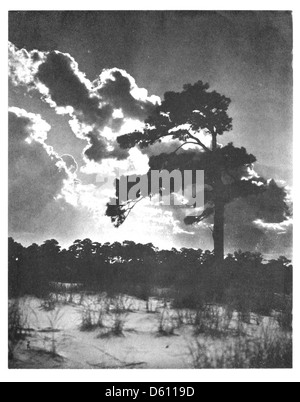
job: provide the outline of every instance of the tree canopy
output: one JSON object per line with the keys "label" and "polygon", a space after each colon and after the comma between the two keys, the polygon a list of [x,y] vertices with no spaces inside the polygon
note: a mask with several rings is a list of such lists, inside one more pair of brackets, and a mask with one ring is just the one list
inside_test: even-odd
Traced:
{"label": "tree canopy", "polygon": [[[221,260],[224,253],[225,206],[240,197],[260,196],[271,187],[276,199],[276,193],[278,201],[276,207],[279,214],[284,217],[288,216],[289,209],[285,201],[285,190],[280,188],[274,181],[270,183],[263,178],[253,173],[253,165],[256,161],[256,157],[248,152],[244,147],[239,148],[230,143],[223,147],[218,144],[217,137],[232,129],[232,120],[227,113],[231,100],[215,91],[210,91],[208,85],[199,80],[195,85],[188,84],[184,86],[182,92],[167,92],[162,102],[153,112],[145,122],[144,130],[122,135],[117,140],[122,149],[132,148],[136,146],[142,149],[147,148],[166,139],[169,143],[174,145],[174,151],[150,157],[148,175],[149,179],[153,170],[181,171],[190,170],[194,172],[198,170],[204,170],[205,186],[205,207],[201,214],[187,215],[184,221],[188,225],[198,224],[203,220],[214,215],[214,245]],[[119,198],[119,181],[117,181],[115,202],[107,205],[107,214],[111,219],[114,225],[118,227],[123,224],[136,204],[144,197],[138,193],[135,198],[123,203]],[[211,146],[204,145],[203,135],[211,138]],[[193,149],[183,149],[187,144],[194,145]],[[148,196],[153,196],[153,189],[149,187]],[[157,192],[161,193],[162,189],[160,186]]]}

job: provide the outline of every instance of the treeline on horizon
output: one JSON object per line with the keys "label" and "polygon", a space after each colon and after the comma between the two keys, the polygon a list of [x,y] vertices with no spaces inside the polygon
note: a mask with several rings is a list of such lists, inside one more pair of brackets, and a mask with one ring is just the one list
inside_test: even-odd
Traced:
{"label": "treeline on horizon", "polygon": [[101,244],[93,242],[89,239],[77,240],[67,249],[63,249],[55,239],[47,240],[41,245],[33,244],[26,248],[9,237],[8,265],[9,269],[9,297],[13,298],[28,295],[44,297],[51,292],[51,286],[54,282],[80,284],[84,290],[103,291],[110,293],[124,293],[146,299],[164,289],[181,304],[185,307],[192,307],[204,299],[238,304],[247,300],[258,305],[250,307],[255,310],[264,305],[273,306],[276,295],[291,295],[292,289],[293,267],[290,260],[282,256],[275,260],[265,261],[261,254],[240,251],[227,255],[221,269],[215,270],[213,252],[183,248],[179,250],[159,250],[151,244],[137,244],[131,241]]}

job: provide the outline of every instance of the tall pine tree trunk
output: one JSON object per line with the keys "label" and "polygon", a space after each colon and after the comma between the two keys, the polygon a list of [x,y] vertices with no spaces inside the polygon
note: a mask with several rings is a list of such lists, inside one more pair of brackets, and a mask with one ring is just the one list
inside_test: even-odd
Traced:
{"label": "tall pine tree trunk", "polygon": [[222,200],[217,200],[215,203],[214,229],[213,235],[214,243],[214,250],[216,262],[218,264],[223,262],[224,258],[224,224],[225,206]]}
{"label": "tall pine tree trunk", "polygon": [[[214,249],[216,265],[221,265],[224,260],[224,236],[225,214],[225,203],[224,205],[222,190],[223,190],[222,175],[221,167],[217,157],[216,156],[215,163],[215,198],[215,204],[214,227],[213,233],[214,245]],[[212,151],[215,152],[217,151],[217,135],[215,132],[213,135],[212,147]]]}

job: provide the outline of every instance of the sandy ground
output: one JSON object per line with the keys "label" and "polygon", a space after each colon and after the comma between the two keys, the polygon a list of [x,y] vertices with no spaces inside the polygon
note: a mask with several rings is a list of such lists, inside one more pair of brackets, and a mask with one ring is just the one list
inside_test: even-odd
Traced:
{"label": "sandy ground", "polygon": [[[162,311],[167,311],[167,319],[171,326],[176,313],[168,306],[163,306],[158,300],[152,300],[152,313],[147,313],[145,301],[126,298],[126,302],[131,311],[123,315],[124,323],[123,335],[119,336],[112,335],[109,329],[113,324],[113,311],[110,305],[110,311],[103,320],[104,328],[98,328],[92,331],[86,332],[81,331],[82,314],[87,305],[97,306],[96,296],[89,296],[82,301],[84,305],[79,305],[79,296],[74,299],[72,304],[59,303],[54,311],[47,312],[41,308],[41,301],[34,298],[22,299],[20,303],[29,335],[24,341],[20,342],[15,351],[15,360],[10,364],[10,368],[43,369],[103,369],[107,368],[140,369],[186,369],[193,368],[192,358],[189,349],[194,341],[194,328],[190,325],[183,325],[176,328],[172,336],[162,336],[158,331]],[[223,340],[213,340],[211,346],[215,349],[221,348]],[[257,323],[248,326],[248,332],[258,331],[259,327]],[[56,354],[51,353],[55,345]]]}

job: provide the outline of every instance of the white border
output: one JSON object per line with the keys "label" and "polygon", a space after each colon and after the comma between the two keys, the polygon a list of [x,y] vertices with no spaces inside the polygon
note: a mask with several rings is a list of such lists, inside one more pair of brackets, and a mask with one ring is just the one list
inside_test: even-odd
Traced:
{"label": "white border", "polygon": [[[8,10],[127,10],[227,10],[292,10],[294,17],[294,131],[294,150],[300,150],[298,127],[299,103],[297,97],[299,90],[299,80],[297,75],[299,71],[299,28],[300,24],[299,1],[275,1],[255,0],[245,2],[228,0],[210,2],[208,5],[198,1],[177,2],[152,0],[151,2],[129,1],[113,1],[107,6],[102,2],[85,0],[84,6],[69,0],[64,2],[53,0],[49,3],[42,3],[38,1],[27,1],[13,0],[1,6],[0,21],[1,31],[0,42],[2,51],[1,74],[3,81],[1,88],[1,129],[0,140],[1,148],[0,167],[2,187],[0,201],[0,209],[2,213],[1,226],[0,256],[1,260],[0,271],[0,314],[1,320],[0,343],[0,382],[142,382],[261,382],[299,382],[300,375],[299,344],[299,297],[300,293],[297,289],[299,284],[299,253],[298,208],[295,208],[295,245],[294,256],[295,276],[294,280],[295,296],[295,323],[294,336],[295,362],[293,370],[173,370],[137,370],[133,371],[103,370],[92,371],[88,370],[29,370],[8,371],[7,366],[7,212],[8,207],[7,202],[7,167],[8,163],[7,156],[7,69],[6,56],[7,52]],[[295,205],[298,206],[299,194],[298,177],[294,176],[294,189]],[[295,163],[299,158],[295,152]]]}
{"label": "white border", "polygon": [[208,4],[203,2],[187,0],[183,3],[182,1],[158,0],[146,1],[142,2],[139,0],[129,0],[125,2],[122,0],[115,0],[107,4],[99,4],[99,2],[94,0],[86,0],[84,3],[84,7],[78,2],[77,4],[70,0],[59,1],[55,0],[51,1],[51,7],[46,3],[42,3],[37,0],[30,0],[26,2],[26,7],[23,0],[13,0],[9,2],[7,9],[12,10],[84,10],[210,10],[269,10],[291,10],[295,8],[296,1],[288,0],[284,1],[274,0],[256,0],[241,2],[233,0],[228,0],[225,2],[222,0],[216,0]]}

